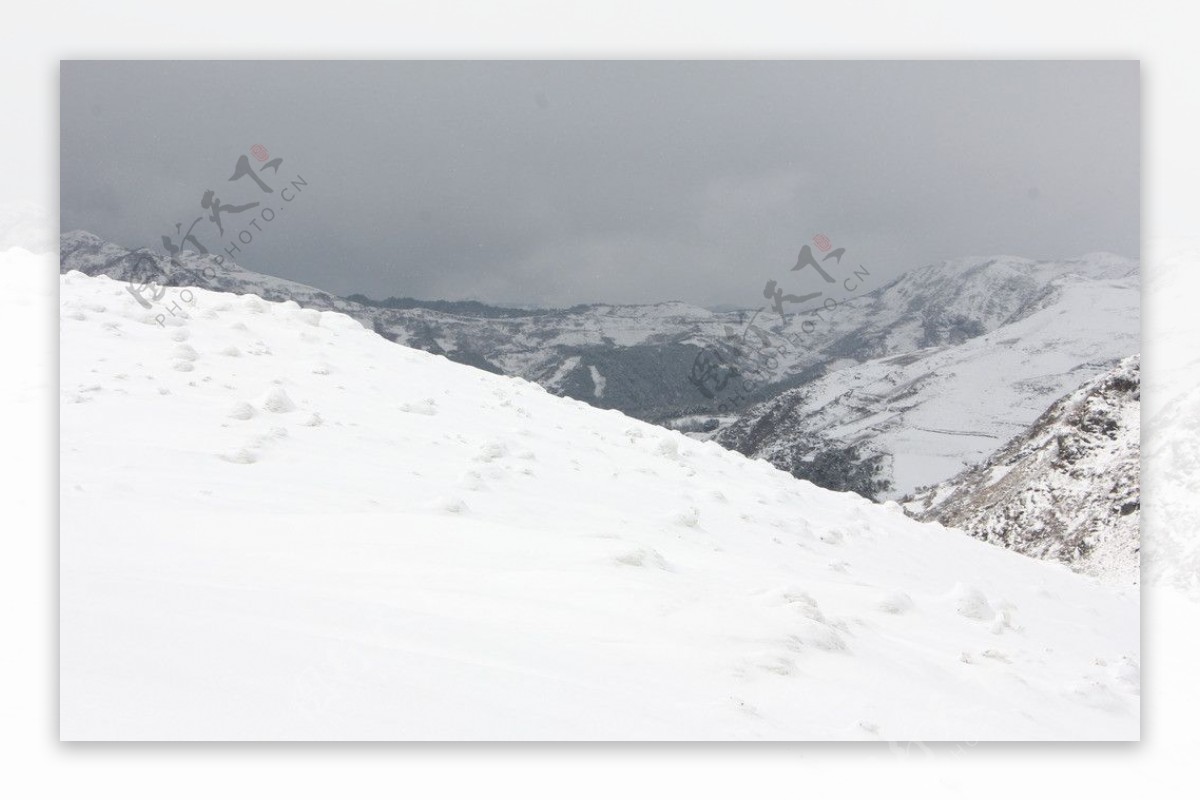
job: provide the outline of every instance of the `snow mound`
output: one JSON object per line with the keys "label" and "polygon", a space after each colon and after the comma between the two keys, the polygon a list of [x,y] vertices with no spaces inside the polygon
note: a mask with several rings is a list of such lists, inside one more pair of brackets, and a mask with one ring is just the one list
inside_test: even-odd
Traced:
{"label": "snow mound", "polygon": [[244,401],[239,401],[233,405],[228,414],[230,418],[241,420],[248,420],[254,417],[257,412],[254,406]]}
{"label": "snow mound", "polygon": [[273,387],[257,400],[257,405],[267,412],[276,413],[286,413],[295,411],[297,407],[284,389],[280,387]]}
{"label": "snow mound", "polygon": [[988,601],[987,597],[977,588],[960,583],[955,586],[950,595],[955,611],[960,615],[967,618],[983,621],[993,621],[997,614]]}

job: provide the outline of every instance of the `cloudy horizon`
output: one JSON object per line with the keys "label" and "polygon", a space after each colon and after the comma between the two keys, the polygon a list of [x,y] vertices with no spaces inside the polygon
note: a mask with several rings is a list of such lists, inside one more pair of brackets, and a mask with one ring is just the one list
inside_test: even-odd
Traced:
{"label": "cloudy horizon", "polygon": [[[947,257],[1002,254],[1054,260],[1102,250],[1138,258],[1140,169],[1139,64],[1132,62],[92,62],[62,62],[61,230],[85,229],[129,247],[152,246],[202,217],[193,233],[213,253],[238,245],[234,259],[245,268],[307,283],[335,293],[555,306],[680,300],[706,306],[760,306],[766,280],[787,281],[799,248],[822,233],[880,280]],[[210,189],[224,209],[219,233],[201,203]],[[269,206],[273,220],[247,225]],[[298,178],[292,202],[279,200]],[[254,174],[234,169],[245,156]],[[253,241],[236,245],[244,229]]]}

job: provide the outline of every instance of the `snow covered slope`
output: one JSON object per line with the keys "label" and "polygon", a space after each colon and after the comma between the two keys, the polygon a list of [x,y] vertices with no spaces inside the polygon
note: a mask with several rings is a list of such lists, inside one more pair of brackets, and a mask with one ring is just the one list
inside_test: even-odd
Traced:
{"label": "snow covered slope", "polygon": [[844,480],[845,487],[878,497],[895,497],[941,482],[983,459],[1029,426],[1057,398],[1105,370],[1114,360],[1139,351],[1139,280],[1136,270],[1125,272],[1128,262],[1099,259],[1087,262],[1090,272],[1072,272],[1060,264],[1042,293],[999,327],[970,338],[924,346],[910,336],[906,342],[918,349],[846,365],[751,409],[716,436],[719,442],[748,455],[762,456],[783,468],[832,486],[826,475]]}
{"label": "snow covered slope", "polygon": [[[199,290],[194,312],[160,327],[119,282],[69,273],[61,278],[61,729],[64,739],[381,738],[504,739],[1131,739],[1139,730],[1137,593],[1107,588],[1060,565],[1030,559],[851,495],[829,492],[727,450],[432,355],[391,344],[343,315]],[[41,262],[9,254],[5,269],[30,271]]]}
{"label": "snow covered slope", "polygon": [[1081,571],[1118,584],[1138,584],[1140,539],[1140,359],[1135,355],[1056,402],[1033,425],[982,464],[904,503],[906,509],[920,519],[937,521],[1032,556],[1061,561]]}

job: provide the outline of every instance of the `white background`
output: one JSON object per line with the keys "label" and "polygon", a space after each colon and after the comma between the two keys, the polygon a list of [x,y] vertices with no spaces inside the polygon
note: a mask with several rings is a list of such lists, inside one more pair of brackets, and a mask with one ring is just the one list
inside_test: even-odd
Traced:
{"label": "white background", "polygon": [[[1044,744],[912,746],[905,754],[876,746],[803,744],[674,745],[153,744],[60,744],[57,740],[57,332],[53,296],[46,296],[44,325],[32,332],[2,326],[6,375],[2,388],[4,518],[0,578],[0,794],[13,797],[516,797],[965,797],[1197,797],[1193,750],[1200,716],[1197,664],[1200,604],[1174,590],[1154,585],[1144,590],[1143,743],[1102,746]],[[884,58],[1140,58],[1143,77],[1143,256],[1148,278],[1162,259],[1185,259],[1200,243],[1196,198],[1200,182],[1198,21],[1185,3],[920,2],[912,3],[829,2],[820,3],[485,3],[323,4],[256,2],[37,4],[7,5],[0,28],[0,84],[3,88],[1,202],[28,201],[57,210],[58,64],[59,58]],[[1174,278],[1171,285],[1147,286],[1144,327],[1148,387],[1156,364],[1177,363],[1189,354],[1168,351],[1157,331],[1176,333],[1171,342],[1200,343],[1187,295],[1200,281]],[[1200,383],[1200,377],[1174,371],[1172,382]],[[45,397],[30,420],[29,392]]]}

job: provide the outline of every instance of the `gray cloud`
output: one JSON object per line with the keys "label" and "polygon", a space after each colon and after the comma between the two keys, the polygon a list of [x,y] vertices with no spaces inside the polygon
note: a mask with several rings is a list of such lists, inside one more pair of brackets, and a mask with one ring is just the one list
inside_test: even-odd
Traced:
{"label": "gray cloud", "polygon": [[[86,229],[128,245],[150,245],[201,214],[200,196],[213,188],[226,204],[264,198],[249,181],[227,182],[237,158],[259,142],[283,160],[276,183],[300,174],[309,186],[280,213],[236,258],[247,268],[310,283],[334,292],[550,304],[683,300],[699,304],[758,304],[767,278],[787,279],[798,249],[823,232],[881,279],[941,258],[1001,253],[1053,259],[1104,249],[1136,257],[1139,237],[1139,69],[1136,62],[63,62],[61,226]],[[196,227],[211,250],[221,241],[206,221]]]}

